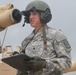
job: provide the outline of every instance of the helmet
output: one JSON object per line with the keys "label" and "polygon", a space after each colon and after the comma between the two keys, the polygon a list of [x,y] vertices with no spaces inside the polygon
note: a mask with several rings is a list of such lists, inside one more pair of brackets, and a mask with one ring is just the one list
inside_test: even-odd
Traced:
{"label": "helmet", "polygon": [[26,23],[29,23],[29,12],[32,11],[40,11],[41,15],[41,19],[40,17],[42,23],[46,24],[47,23],[51,20],[52,17],[50,9],[48,5],[49,4],[47,4],[44,2],[40,0],[36,0],[34,1],[33,1],[27,5],[27,6],[24,12],[23,13],[23,14],[26,18]]}

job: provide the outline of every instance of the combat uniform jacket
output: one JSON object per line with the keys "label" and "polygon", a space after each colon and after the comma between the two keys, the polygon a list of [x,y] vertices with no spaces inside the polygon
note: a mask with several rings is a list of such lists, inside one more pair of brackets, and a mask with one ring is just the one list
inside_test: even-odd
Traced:
{"label": "combat uniform jacket", "polygon": [[[27,54],[29,56],[34,57],[32,56],[37,56],[42,58],[46,60],[47,62],[46,67],[43,69],[34,73],[33,72],[29,72],[29,75],[62,75],[64,71],[65,70],[71,67],[71,56],[70,54],[71,48],[67,40],[67,39],[61,30],[58,30],[50,27],[46,25],[45,29],[46,33],[47,41],[47,50],[44,50],[44,46],[43,39],[44,37],[42,31],[38,32],[34,37],[34,31],[25,39],[24,40],[22,43],[22,50],[25,50],[25,54]],[[22,75],[27,75],[25,74],[19,74]]]}

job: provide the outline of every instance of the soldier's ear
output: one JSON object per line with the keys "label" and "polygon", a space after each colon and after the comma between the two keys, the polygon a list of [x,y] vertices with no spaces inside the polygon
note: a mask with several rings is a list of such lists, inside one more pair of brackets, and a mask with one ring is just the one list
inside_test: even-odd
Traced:
{"label": "soldier's ear", "polygon": [[46,9],[46,11],[42,12],[41,13],[41,22],[45,24],[49,22],[50,20],[51,22],[52,16],[50,9]]}

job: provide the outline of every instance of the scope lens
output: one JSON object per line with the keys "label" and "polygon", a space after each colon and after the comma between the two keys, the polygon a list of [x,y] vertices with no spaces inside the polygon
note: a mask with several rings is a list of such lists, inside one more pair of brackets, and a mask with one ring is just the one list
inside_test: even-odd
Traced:
{"label": "scope lens", "polygon": [[22,17],[20,13],[20,11],[15,9],[12,13],[13,18],[16,22],[20,22]]}

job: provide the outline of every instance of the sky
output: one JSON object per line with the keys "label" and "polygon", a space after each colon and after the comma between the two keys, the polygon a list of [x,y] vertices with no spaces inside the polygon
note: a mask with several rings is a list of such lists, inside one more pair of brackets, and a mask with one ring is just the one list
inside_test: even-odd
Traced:
{"label": "sky", "polygon": [[[72,48],[71,54],[72,60],[72,61],[76,60],[76,45],[75,47],[76,43],[76,25],[75,27],[76,23],[76,0],[42,0],[45,1],[50,7],[52,15],[52,19],[48,24],[48,26],[58,29],[62,30],[68,39],[69,42]],[[9,27],[8,28],[6,36],[4,41],[3,46],[10,45],[12,46],[14,50],[16,50],[16,46],[20,46],[22,41],[30,34],[33,29],[30,25],[25,23],[25,25],[26,26],[22,27],[24,21],[24,17],[23,16],[21,22]],[[0,0],[0,6],[10,3],[14,5],[14,7],[21,11],[25,10],[25,9],[29,2],[34,1],[32,0]],[[6,30],[4,30],[0,32],[0,38],[2,44],[4,36]],[[68,73],[64,75],[76,75],[76,72],[72,72],[74,73]]]}

